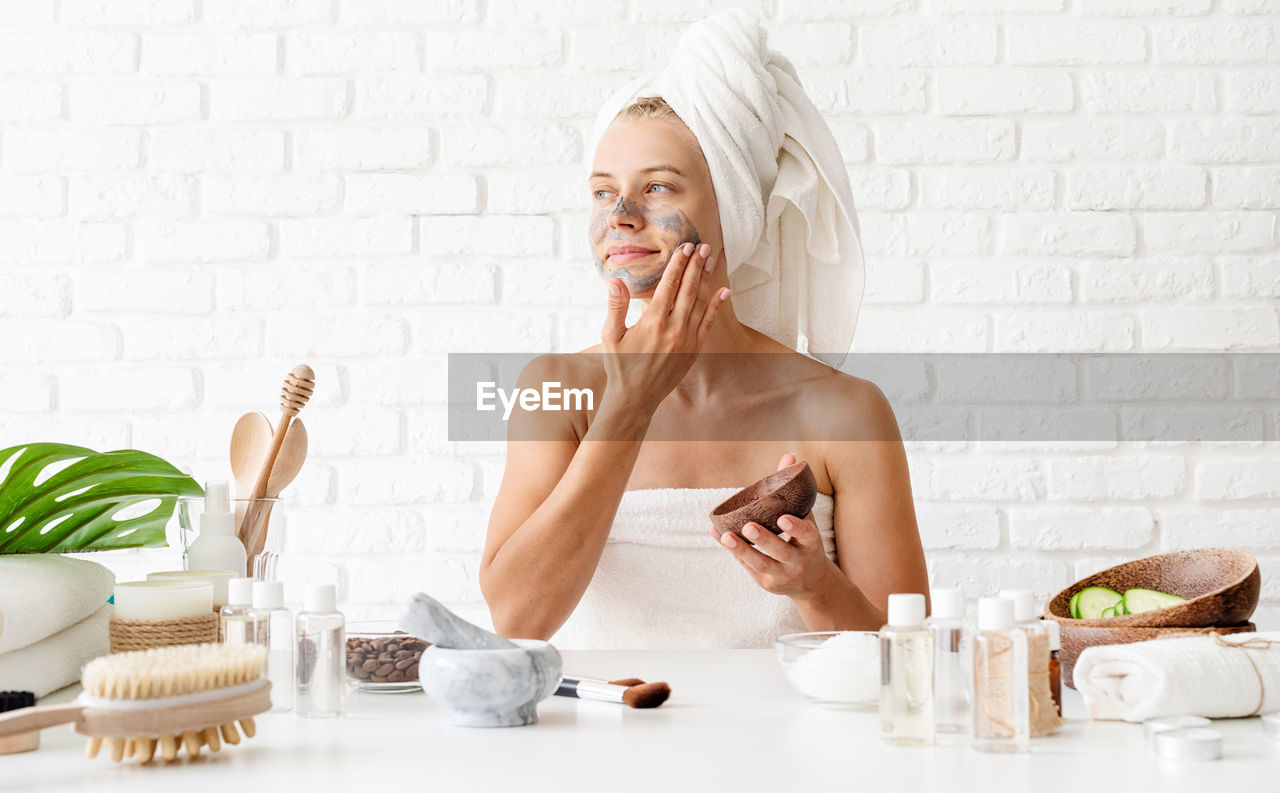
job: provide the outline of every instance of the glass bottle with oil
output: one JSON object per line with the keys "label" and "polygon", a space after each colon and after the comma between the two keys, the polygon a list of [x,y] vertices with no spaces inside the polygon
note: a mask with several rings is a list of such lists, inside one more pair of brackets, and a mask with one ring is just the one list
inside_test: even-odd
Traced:
{"label": "glass bottle with oil", "polygon": [[916,592],[889,595],[887,623],[880,631],[881,665],[880,716],[882,740],[890,745],[911,746],[928,746],[934,744],[933,669],[934,637],[925,624],[925,596]]}

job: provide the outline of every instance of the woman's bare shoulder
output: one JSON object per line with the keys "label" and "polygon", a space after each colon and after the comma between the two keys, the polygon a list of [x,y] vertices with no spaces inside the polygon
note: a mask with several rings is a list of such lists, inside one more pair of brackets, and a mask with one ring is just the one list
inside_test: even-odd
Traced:
{"label": "woman's bare shoulder", "polygon": [[832,440],[854,441],[859,440],[900,441],[901,437],[891,405],[881,389],[872,381],[843,372],[816,361],[810,361],[815,373],[799,394],[806,422],[811,431],[820,432],[822,437]]}

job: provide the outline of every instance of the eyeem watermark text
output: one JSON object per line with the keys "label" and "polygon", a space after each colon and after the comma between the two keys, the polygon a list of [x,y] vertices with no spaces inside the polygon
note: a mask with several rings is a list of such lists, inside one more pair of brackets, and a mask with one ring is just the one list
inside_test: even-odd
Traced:
{"label": "eyeem watermark text", "polygon": [[594,411],[594,395],[591,389],[563,388],[559,381],[543,382],[540,389],[526,388],[501,389],[494,381],[476,382],[476,410],[486,412],[497,411],[496,399],[501,402],[503,409],[503,422],[508,420],[517,403],[523,411]]}

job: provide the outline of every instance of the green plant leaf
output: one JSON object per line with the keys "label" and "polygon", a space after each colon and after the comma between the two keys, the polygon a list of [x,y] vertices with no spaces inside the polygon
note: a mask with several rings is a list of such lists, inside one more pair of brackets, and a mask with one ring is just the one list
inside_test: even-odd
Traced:
{"label": "green plant leaf", "polygon": [[83,447],[53,443],[32,443],[0,450],[0,554],[82,552],[165,545],[165,527],[173,513],[180,496],[202,496],[200,485],[164,460],[146,452],[127,450],[98,453]]}

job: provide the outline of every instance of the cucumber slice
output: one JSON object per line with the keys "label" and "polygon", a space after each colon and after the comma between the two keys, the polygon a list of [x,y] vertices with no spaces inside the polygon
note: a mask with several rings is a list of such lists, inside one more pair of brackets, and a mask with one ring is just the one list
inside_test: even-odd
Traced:
{"label": "cucumber slice", "polygon": [[1081,594],[1078,592],[1072,596],[1069,603],[1069,614],[1072,618],[1077,619],[1081,618],[1079,610],[1078,603]]}
{"label": "cucumber slice", "polygon": [[1102,610],[1099,615],[1100,618],[1108,618],[1116,616],[1115,612],[1115,608],[1113,605],[1112,607],[1108,607]]}
{"label": "cucumber slice", "polygon": [[[1119,593],[1111,589],[1103,587],[1089,587],[1078,593],[1077,606],[1081,619],[1092,619],[1115,615],[1115,607],[1123,596]],[[1105,609],[1110,609],[1110,614],[1103,614]]]}
{"label": "cucumber slice", "polygon": [[1122,599],[1126,613],[1136,614],[1164,608],[1185,602],[1185,598],[1175,595],[1153,590],[1134,588],[1126,590]]}

